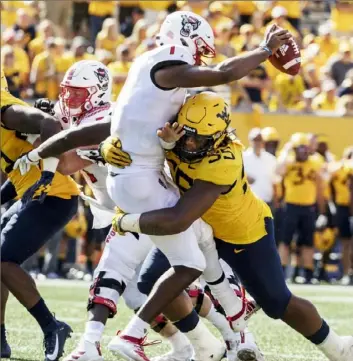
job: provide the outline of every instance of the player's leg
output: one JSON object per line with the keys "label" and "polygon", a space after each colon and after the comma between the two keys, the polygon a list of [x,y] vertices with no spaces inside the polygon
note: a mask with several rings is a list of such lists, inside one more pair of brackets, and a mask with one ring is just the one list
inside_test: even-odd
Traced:
{"label": "player's leg", "polygon": [[[7,301],[8,301],[9,291],[5,284],[1,283],[1,307],[0,311],[1,311],[0,317],[1,321],[1,358],[10,358],[11,354],[11,349],[7,341],[6,335],[5,318],[5,313]],[[4,229],[6,225],[14,214],[18,213],[21,205],[19,201],[11,206],[1,217],[1,221],[0,230]]]}
{"label": "player's leg", "polygon": [[283,211],[283,232],[282,239],[279,245],[278,250],[280,257],[283,270],[285,277],[287,276],[287,268],[289,264],[290,260],[290,246],[297,228],[299,215],[298,210],[299,210],[298,206],[290,204],[286,204]]}
{"label": "player's leg", "polygon": [[28,206],[12,216],[6,225],[1,231],[1,280],[9,290],[27,309],[36,320],[44,332],[45,354],[57,357],[62,353],[65,341],[71,331],[70,327],[64,323],[56,320],[41,297],[31,276],[21,268],[21,264],[32,255],[39,250],[44,243],[73,217],[77,209],[77,197],[66,200],[55,197],[46,197],[43,203],[36,201],[31,202]]}
{"label": "player's leg", "polygon": [[135,310],[142,305],[146,297],[137,292],[136,287],[130,283],[137,282],[137,276],[136,272],[139,266],[146,257],[152,246],[152,242],[147,236],[143,235],[136,236],[130,233],[120,236],[111,229],[107,236],[103,253],[94,275],[94,279],[90,291],[90,295],[88,303],[88,318],[83,335],[77,346],[69,355],[65,357],[64,361],[99,361],[103,360],[100,348],[100,343],[107,320],[114,317],[117,311],[117,304],[120,297],[126,295],[126,304]]}
{"label": "player's leg", "polygon": [[348,285],[350,282],[350,276],[349,274],[351,270],[353,273],[353,236],[350,229],[349,218],[350,213],[349,212],[349,208],[345,206],[337,206],[337,224],[339,231],[339,236],[342,246],[342,254],[343,276],[341,282],[344,285]]}
{"label": "player's leg", "polygon": [[[193,304],[187,294],[184,292],[162,311],[174,324],[179,330],[187,336],[194,348],[196,360],[209,360],[210,351],[214,350],[220,354],[223,349],[219,347],[219,343],[200,320],[198,316],[197,310],[194,309]],[[171,268],[171,266],[166,256],[159,250],[155,248],[150,252],[143,265],[138,284],[139,288],[142,293],[149,294],[153,289],[159,278],[160,272],[164,272]],[[168,356],[184,360],[188,360],[192,355],[189,345],[184,342],[179,345],[172,344],[173,351],[169,354],[164,356],[161,360],[168,359]]]}
{"label": "player's leg", "polygon": [[240,246],[245,250],[237,254],[234,253],[234,246],[223,242],[218,243],[218,249],[220,256],[230,264],[248,291],[254,298],[268,316],[275,319],[281,319],[296,331],[300,333],[324,352],[327,357],[332,361],[348,361],[352,359],[353,355],[353,337],[346,338],[337,336],[334,332],[321,317],[314,305],[310,302],[294,295],[288,289],[281,271],[281,266],[280,259],[277,252],[274,238],[273,221],[270,219],[266,219],[266,229],[268,234],[260,240],[252,244]]}
{"label": "player's leg", "polygon": [[313,278],[314,264],[314,246],[313,246],[315,227],[316,214],[315,207],[302,207],[300,219],[301,227],[302,231],[301,236],[302,238],[301,255],[304,272],[305,283],[308,284],[312,283]]}
{"label": "player's leg", "polygon": [[[165,237],[151,237],[153,243],[167,256],[173,268],[166,272],[159,280],[145,303],[129,323],[121,335],[121,342],[125,343],[122,347],[126,347],[126,353],[131,351],[136,360],[142,360],[146,359],[142,349],[143,340],[151,322],[200,275],[205,267],[205,259],[197,244],[197,239],[192,229],[190,228],[184,232],[176,235]],[[179,193],[175,186],[162,173],[156,172],[143,173],[123,176],[107,178],[107,186],[109,194],[116,204],[127,212],[141,212],[173,206],[179,200]],[[191,306],[191,300],[187,300]],[[135,355],[143,353],[143,356]]]}

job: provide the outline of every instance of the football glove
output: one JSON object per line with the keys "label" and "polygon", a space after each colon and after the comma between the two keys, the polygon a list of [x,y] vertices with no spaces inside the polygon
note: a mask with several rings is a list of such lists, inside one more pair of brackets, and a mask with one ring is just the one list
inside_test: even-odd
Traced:
{"label": "football glove", "polygon": [[127,214],[120,209],[121,208],[116,207],[115,210],[115,215],[113,218],[112,223],[112,227],[115,232],[121,235],[125,235],[126,232],[121,228],[121,224],[122,218]]}
{"label": "football glove", "polygon": [[37,151],[35,150],[30,151],[30,152],[23,155],[19,158],[17,160],[14,165],[14,169],[19,169],[20,173],[22,176],[26,174],[30,169],[33,165],[37,166],[39,162],[40,158]]}
{"label": "football glove", "polygon": [[47,171],[43,171],[40,179],[32,186],[25,192],[22,198],[22,204],[24,208],[31,200],[32,200],[36,193],[40,194],[39,195],[38,200],[42,204],[44,200],[51,188],[51,186],[55,173]]}
{"label": "football glove", "polygon": [[41,110],[42,111],[51,115],[54,116],[55,113],[53,109],[54,107],[54,103],[52,103],[49,99],[45,98],[39,98],[41,99],[37,99],[34,104],[34,107]]}
{"label": "football glove", "polygon": [[327,227],[328,219],[326,215],[321,214],[321,216],[320,214],[316,221],[316,229],[321,230],[322,230]]}
{"label": "football glove", "polygon": [[106,163],[102,156],[100,154],[98,149],[94,150],[95,149],[85,150],[81,149],[77,149],[76,152],[77,154],[80,158],[88,160],[100,166],[105,166]]}
{"label": "football glove", "polygon": [[105,161],[106,163],[110,164],[119,168],[124,168],[130,165],[132,162],[130,155],[126,152],[122,150],[122,146],[121,142],[119,138],[110,136],[104,141],[100,144],[99,149],[99,153]]}

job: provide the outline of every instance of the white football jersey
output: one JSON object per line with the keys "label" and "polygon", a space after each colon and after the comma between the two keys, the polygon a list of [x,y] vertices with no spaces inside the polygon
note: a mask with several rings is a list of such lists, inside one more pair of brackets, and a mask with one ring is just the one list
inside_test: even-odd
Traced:
{"label": "white football jersey", "polygon": [[121,169],[110,166],[109,168],[116,173],[130,173],[145,170],[159,170],[163,169],[165,157],[156,132],[161,127],[176,116],[184,102],[186,94],[186,89],[179,88],[171,89],[160,88],[155,82],[154,75],[156,71],[166,66],[181,64],[194,64],[194,59],[184,46],[165,45],[143,54],[135,60],[130,70],[124,86],[117,100],[111,123],[111,134],[120,138],[123,150],[129,153],[132,159],[132,165]]}
{"label": "white football jersey", "polygon": [[[108,170],[107,167],[96,165],[98,164],[93,164],[81,170],[81,173],[92,191],[97,202],[105,208],[105,209],[113,211],[115,206],[114,203],[108,195],[106,185],[106,178],[108,174]],[[109,103],[100,107],[93,108],[92,110],[84,114],[78,123],[72,121],[72,119],[67,119],[60,110],[59,102],[54,106],[55,115],[61,122],[63,129],[66,129],[104,120],[106,117],[111,115],[113,110],[113,104]],[[97,209],[95,205],[91,203],[91,209],[94,216],[94,221],[93,228],[103,228],[111,224],[112,216],[110,212],[105,212],[101,209]]]}

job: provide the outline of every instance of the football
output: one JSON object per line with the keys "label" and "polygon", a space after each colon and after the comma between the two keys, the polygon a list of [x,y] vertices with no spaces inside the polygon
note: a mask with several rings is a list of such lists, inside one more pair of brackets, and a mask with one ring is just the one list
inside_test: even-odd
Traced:
{"label": "football", "polygon": [[298,45],[293,37],[291,37],[288,43],[281,46],[274,54],[269,57],[269,60],[273,66],[282,72],[288,74],[293,75],[293,76],[298,74],[301,66],[301,57],[300,50]]}

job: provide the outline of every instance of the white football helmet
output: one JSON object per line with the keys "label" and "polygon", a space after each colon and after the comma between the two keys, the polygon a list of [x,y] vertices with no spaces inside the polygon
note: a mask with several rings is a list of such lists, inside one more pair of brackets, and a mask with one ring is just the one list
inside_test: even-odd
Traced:
{"label": "white football helmet", "polygon": [[109,69],[101,62],[94,60],[82,60],[71,66],[66,73],[63,80],[60,85],[61,89],[59,100],[59,105],[64,116],[78,124],[85,113],[93,109],[109,102],[111,98],[112,86],[112,78]]}
{"label": "white football helmet", "polygon": [[186,46],[191,53],[195,60],[195,65],[201,65],[201,57],[215,57],[214,33],[209,23],[202,17],[194,13],[187,11],[177,11],[168,15],[162,24],[159,32],[156,37],[157,44],[160,46],[168,44]]}

